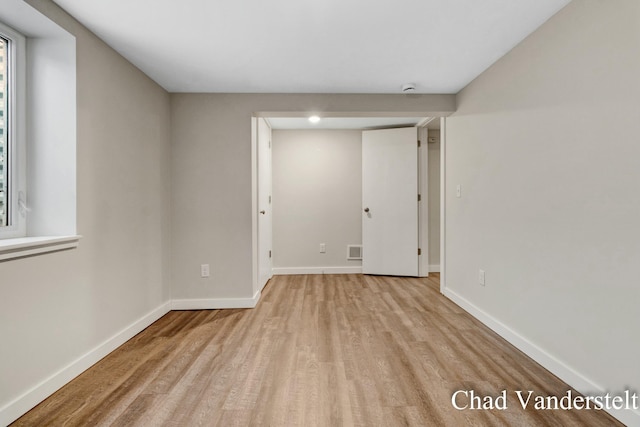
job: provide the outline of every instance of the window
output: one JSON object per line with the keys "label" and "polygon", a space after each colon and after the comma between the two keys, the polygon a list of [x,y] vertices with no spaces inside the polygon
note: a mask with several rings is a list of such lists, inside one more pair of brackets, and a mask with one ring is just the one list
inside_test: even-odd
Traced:
{"label": "window", "polygon": [[22,237],[26,234],[25,202],[24,157],[24,118],[18,118],[18,110],[25,101],[23,88],[24,82],[24,73],[20,73],[24,68],[25,54],[24,37],[10,28],[0,24],[0,238],[15,237]]}
{"label": "window", "polygon": [[0,261],[42,254],[76,247],[80,238],[77,234],[76,225],[76,44],[74,36],[23,0],[2,0],[0,34],[2,42],[2,123],[2,176],[0,183],[2,190],[2,224],[0,228]]}
{"label": "window", "polygon": [[8,178],[7,174],[8,170],[8,166],[7,133],[7,127],[5,123],[5,119],[7,110],[7,95],[8,97],[7,84],[8,79],[7,72],[7,53],[9,41],[0,35],[0,227],[5,227],[8,223],[8,208],[5,201],[8,194]]}

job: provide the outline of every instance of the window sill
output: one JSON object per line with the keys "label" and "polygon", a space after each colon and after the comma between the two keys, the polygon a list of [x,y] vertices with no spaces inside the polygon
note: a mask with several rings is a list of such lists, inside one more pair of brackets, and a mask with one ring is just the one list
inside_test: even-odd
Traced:
{"label": "window sill", "polygon": [[77,235],[73,236],[57,236],[35,237],[16,238],[0,240],[0,261],[30,256],[63,250],[77,247],[81,236]]}

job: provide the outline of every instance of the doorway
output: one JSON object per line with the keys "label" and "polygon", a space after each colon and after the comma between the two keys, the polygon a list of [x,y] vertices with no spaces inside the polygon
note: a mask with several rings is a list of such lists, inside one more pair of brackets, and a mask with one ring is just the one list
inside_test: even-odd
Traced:
{"label": "doorway", "polygon": [[[277,172],[273,170],[273,202],[271,215],[274,222],[273,234],[272,261],[275,274],[362,273],[362,265],[357,262],[347,262],[348,254],[347,246],[357,246],[362,243],[362,237],[332,244],[329,237],[302,237],[300,242],[291,244],[289,252],[296,252],[301,257],[295,262],[283,261],[281,246],[283,236],[277,222],[282,213],[279,209],[282,205],[282,194],[278,193]],[[396,126],[415,126],[420,123],[420,135],[425,155],[425,165],[420,165],[426,169],[427,165],[426,159],[429,152],[426,135],[428,122],[434,122],[431,118],[418,117],[414,123],[401,122],[408,117],[376,117],[376,119],[387,121],[377,126],[363,126],[362,122],[368,119],[364,117],[322,117],[323,126],[311,127],[305,123],[302,127],[299,123],[308,121],[306,117],[285,117],[273,116],[263,112],[260,117],[273,128],[273,145],[272,149],[273,165],[275,169],[279,168],[277,148],[279,135],[313,130],[322,131],[345,131],[359,132],[358,143],[361,143],[361,131]],[[435,265],[430,265],[428,236],[432,227],[427,226],[429,198],[422,193],[421,208],[424,212],[420,217],[421,233],[416,239],[422,238],[425,242],[420,244],[425,265],[418,274],[426,276]],[[324,210],[324,202],[320,202],[314,207],[311,201],[316,197],[312,193],[308,199],[297,197],[298,218],[310,217],[322,213],[327,219],[329,214]],[[358,219],[361,229],[363,208],[361,195],[355,195],[359,199],[356,204]],[[308,176],[301,179],[288,179],[300,189]],[[326,177],[334,175],[332,168],[325,168],[325,172],[319,172],[326,182]],[[424,172],[422,187],[424,193],[428,192],[428,176]],[[330,259],[337,252],[343,261],[340,265],[333,261],[321,261]],[[334,158],[334,163],[344,162],[346,156],[341,155]],[[312,185],[308,186],[308,194],[319,190]],[[351,171],[351,178],[344,178],[344,182],[354,179]],[[317,163],[309,167],[322,168]],[[267,249],[263,248],[255,251],[262,253]],[[303,258],[305,250],[310,257]],[[294,224],[289,221],[293,228],[301,224]],[[294,209],[288,209],[288,214],[292,214]],[[343,125],[351,121],[351,127]],[[261,290],[262,283],[255,287]],[[357,165],[356,169],[361,169],[361,165]],[[415,194],[416,202],[419,195]],[[289,143],[289,148],[295,146]],[[259,204],[256,199],[256,209]],[[256,280],[262,282],[258,278],[256,273]],[[255,212],[265,210],[261,208]]]}

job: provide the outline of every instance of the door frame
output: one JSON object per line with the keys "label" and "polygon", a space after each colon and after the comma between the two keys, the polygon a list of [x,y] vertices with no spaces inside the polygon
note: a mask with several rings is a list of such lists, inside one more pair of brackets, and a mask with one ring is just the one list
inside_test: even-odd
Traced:
{"label": "door frame", "polygon": [[[413,117],[417,116],[434,117],[441,120],[441,142],[440,167],[441,191],[440,198],[441,204],[440,239],[440,292],[444,293],[446,286],[446,251],[446,196],[445,192],[446,188],[446,133],[445,129],[446,119],[443,112],[431,112],[423,110],[413,111],[390,111],[386,112],[376,111],[339,112],[331,111],[314,111],[314,113],[321,112],[323,117],[387,117],[391,116],[402,117]],[[258,192],[257,159],[257,117],[307,117],[313,112],[309,111],[266,111],[254,112],[251,118],[251,134],[252,206],[251,218],[252,226],[252,278],[254,294],[254,299],[259,297],[261,291],[258,285],[259,276],[258,265]],[[417,125],[423,128],[430,120]],[[449,112],[444,114],[452,114]]]}
{"label": "door frame", "polygon": [[[260,282],[260,257],[261,249],[268,249],[266,248],[261,248],[260,235],[259,212],[260,208],[259,177],[259,125],[258,121],[262,119],[266,122],[267,126],[271,127],[267,119],[256,115],[252,115],[251,120],[251,145],[252,197],[251,195],[252,207],[251,217],[252,225],[252,279],[253,297],[256,301],[265,285]],[[272,257],[270,261],[271,267],[269,278],[273,276]],[[268,225],[272,228],[272,219]]]}
{"label": "door frame", "polygon": [[445,295],[446,285],[446,199],[446,127],[446,117],[441,117],[440,120],[440,292]]}
{"label": "door frame", "polygon": [[[256,141],[258,184],[257,186],[258,222],[258,254],[257,290],[261,291],[273,275],[273,261],[271,255],[273,243],[273,226],[271,202],[272,194],[272,149],[271,125],[266,118],[258,117],[256,125],[256,132],[257,136]],[[261,172],[261,166],[265,166],[266,174],[269,178],[263,190],[267,194],[261,194],[261,190],[262,184],[260,180],[260,175],[266,175]],[[264,278],[263,272],[266,272],[266,281]],[[265,154],[264,159],[260,154]]]}
{"label": "door frame", "polygon": [[429,198],[428,191],[429,187],[428,174],[428,124],[430,121],[427,122],[418,124],[418,191],[420,195],[420,200],[418,204],[418,246],[421,250],[421,254],[418,258],[418,277],[429,277]]}
{"label": "door frame", "polygon": [[251,118],[251,154],[252,188],[251,201],[252,207],[251,211],[252,233],[252,278],[253,298],[256,299],[260,292],[259,285],[259,261],[258,232],[259,228],[258,221],[259,221],[258,214],[259,199],[258,186],[258,155],[257,132],[257,126],[258,116],[254,115]]}

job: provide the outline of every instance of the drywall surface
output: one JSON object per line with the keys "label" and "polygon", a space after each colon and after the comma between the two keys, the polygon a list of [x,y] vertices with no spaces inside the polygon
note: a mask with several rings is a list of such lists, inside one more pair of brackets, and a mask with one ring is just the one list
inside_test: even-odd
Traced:
{"label": "drywall surface", "polygon": [[78,249],[0,262],[0,379],[0,409],[7,404],[164,303],[169,299],[169,241],[170,234],[169,113],[169,95],[161,88],[48,0],[29,0],[30,4],[75,35],[77,47],[77,228],[82,237]]}
{"label": "drywall surface", "polygon": [[[273,268],[316,267],[361,267],[361,261],[347,260],[347,244],[362,244],[362,132],[358,130],[276,130],[272,131],[273,186]],[[325,245],[325,253],[320,253],[320,243]]]}
{"label": "drywall surface", "polygon": [[[572,2],[457,95],[458,111],[447,120],[446,163],[446,265],[447,289],[503,324],[578,377],[588,386],[616,393],[640,389],[640,341],[638,337],[640,290],[637,271],[640,264],[640,166],[639,121],[640,77],[640,3],[634,0],[610,2],[588,0]],[[486,270],[486,286],[479,286],[479,269]],[[461,187],[461,198],[455,197],[458,183]]]}
{"label": "drywall surface", "polygon": [[[194,94],[171,94],[172,184],[172,294],[173,299],[252,298],[254,286],[252,282],[253,255],[252,244],[254,220],[255,179],[252,168],[251,117],[263,113],[280,113],[281,117],[327,112],[338,112],[348,116],[364,113],[383,116],[412,114],[447,115],[454,110],[455,97],[450,95],[360,95],[304,94]],[[200,278],[200,264],[211,264],[211,276],[207,279]]]}

